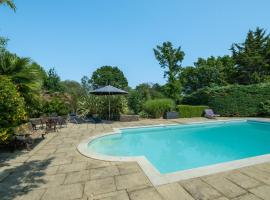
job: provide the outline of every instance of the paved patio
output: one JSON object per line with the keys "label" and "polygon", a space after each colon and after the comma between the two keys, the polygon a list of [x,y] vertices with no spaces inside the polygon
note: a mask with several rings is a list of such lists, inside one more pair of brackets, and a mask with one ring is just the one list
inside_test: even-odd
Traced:
{"label": "paved patio", "polygon": [[193,119],[165,120],[144,120],[136,122],[118,122],[110,124],[86,125],[70,125],[66,128],[61,129],[58,133],[50,133],[44,141],[43,141],[30,152],[4,153],[0,153],[0,200],[12,199],[21,200],[48,200],[61,199],[65,200],[72,199],[84,199],[92,200],[96,199],[109,200],[160,200],[164,199],[173,200],[191,200],[195,199],[202,200],[225,200],[229,199],[242,200],[270,200],[270,163],[266,163],[223,173],[193,179],[154,187],[140,168],[137,163],[119,162],[108,162],[91,159],[83,156],[76,150],[77,145],[83,140],[91,136],[110,131],[115,127],[122,127],[144,125],[174,123],[183,123],[193,121],[201,121],[206,119],[200,118]]}

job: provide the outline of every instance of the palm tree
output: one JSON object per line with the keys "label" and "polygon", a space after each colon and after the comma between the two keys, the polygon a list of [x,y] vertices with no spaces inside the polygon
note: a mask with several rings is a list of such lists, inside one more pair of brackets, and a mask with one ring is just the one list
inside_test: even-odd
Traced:
{"label": "palm tree", "polygon": [[30,105],[33,100],[33,97],[38,94],[41,89],[42,83],[42,76],[43,76],[41,71],[36,64],[31,62],[32,61],[28,58],[21,58],[16,55],[9,52],[5,52],[0,54],[0,75],[3,75],[8,76],[17,87],[17,88],[20,93],[24,98],[26,102],[26,104]]}
{"label": "palm tree", "polygon": [[9,7],[15,11],[16,11],[16,6],[13,1],[14,0],[0,0],[0,5],[5,4],[9,6]]}

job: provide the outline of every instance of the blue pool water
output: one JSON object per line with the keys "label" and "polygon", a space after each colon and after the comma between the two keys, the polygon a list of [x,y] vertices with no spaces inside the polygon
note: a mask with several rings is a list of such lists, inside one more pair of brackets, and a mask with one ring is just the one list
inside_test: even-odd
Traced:
{"label": "blue pool water", "polygon": [[266,154],[270,153],[270,123],[247,121],[237,121],[232,122],[222,122],[187,125],[181,125],[158,127],[127,129],[122,129],[122,134],[118,134],[101,137],[94,140],[88,144],[88,149],[98,153],[113,156],[145,156],[162,174],[220,163],[255,156]]}

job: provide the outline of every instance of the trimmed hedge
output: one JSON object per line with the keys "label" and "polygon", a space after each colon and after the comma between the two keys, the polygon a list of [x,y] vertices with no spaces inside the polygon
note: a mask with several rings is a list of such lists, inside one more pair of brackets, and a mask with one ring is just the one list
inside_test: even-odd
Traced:
{"label": "trimmed hedge", "polygon": [[186,118],[197,117],[201,117],[203,114],[204,110],[208,108],[208,106],[200,106],[184,105],[179,105],[178,104],[177,109],[181,118]]}
{"label": "trimmed hedge", "polygon": [[207,105],[215,111],[215,113],[219,114],[222,116],[237,116],[241,117],[252,116],[259,116],[263,115],[261,105],[266,102],[270,99],[270,83],[264,83],[262,84],[258,84],[243,86],[245,85],[233,85],[221,87],[207,88],[201,89],[192,94],[188,96],[184,97],[183,102],[187,104],[197,105],[202,104]]}
{"label": "trimmed hedge", "polygon": [[155,99],[153,100],[149,100],[144,103],[143,107],[143,111],[150,117],[155,118],[159,118],[163,116],[165,112],[170,111],[175,107],[173,100],[169,99]]}

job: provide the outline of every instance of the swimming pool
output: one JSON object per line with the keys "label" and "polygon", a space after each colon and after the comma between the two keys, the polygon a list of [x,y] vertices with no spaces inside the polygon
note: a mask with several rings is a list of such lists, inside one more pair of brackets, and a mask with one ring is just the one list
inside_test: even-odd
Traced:
{"label": "swimming pool", "polygon": [[203,169],[208,166],[213,166],[238,160],[270,154],[270,123],[256,121],[242,120],[240,121],[233,121],[191,124],[183,125],[171,125],[150,127],[132,128],[121,129],[118,133],[111,134],[93,139],[87,144],[86,151],[96,155],[101,155],[111,159],[118,157],[123,159],[128,158],[144,158],[144,163],[148,163],[149,167],[144,167],[146,171],[150,171],[149,166],[155,169],[155,174],[160,176],[168,174],[177,174],[177,172],[189,171],[195,169]]}

